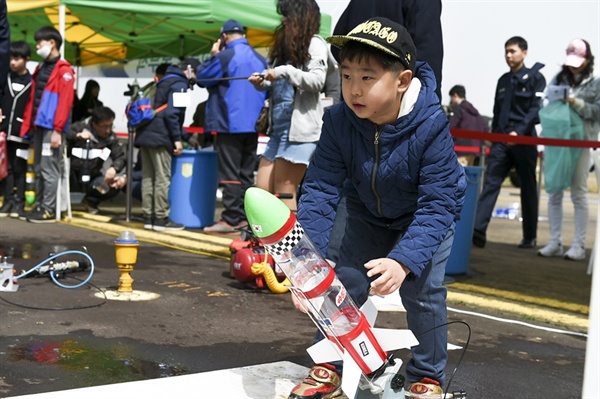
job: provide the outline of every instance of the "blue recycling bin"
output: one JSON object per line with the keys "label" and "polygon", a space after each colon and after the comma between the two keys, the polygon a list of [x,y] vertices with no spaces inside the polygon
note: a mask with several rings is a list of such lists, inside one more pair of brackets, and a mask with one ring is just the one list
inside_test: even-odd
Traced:
{"label": "blue recycling bin", "polygon": [[478,199],[482,180],[482,175],[484,168],[479,166],[464,166],[467,182],[467,186],[464,203],[459,219],[456,224],[455,233],[452,249],[446,265],[445,275],[452,275],[465,274],[468,270],[471,245]]}
{"label": "blue recycling bin", "polygon": [[183,224],[186,228],[202,228],[214,224],[214,219],[216,207],[216,193],[218,186],[218,170],[217,155],[215,151],[184,150],[182,155],[172,157],[172,171],[171,184],[168,198],[170,206],[170,218],[175,222]]}

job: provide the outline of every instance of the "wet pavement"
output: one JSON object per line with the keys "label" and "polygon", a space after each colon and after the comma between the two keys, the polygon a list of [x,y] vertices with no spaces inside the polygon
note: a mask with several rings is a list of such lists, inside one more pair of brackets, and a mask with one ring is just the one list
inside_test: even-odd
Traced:
{"label": "wet pavement", "polygon": [[[94,221],[94,227],[78,227],[77,223],[40,225],[4,218],[0,222],[0,253],[8,255],[18,271],[27,270],[41,262],[52,252],[86,248],[94,263],[94,272],[89,285],[74,289],[60,288],[45,276],[20,279],[18,292],[0,292],[0,398],[123,382],[168,377],[282,361],[308,366],[312,363],[305,351],[314,336],[314,327],[306,316],[294,310],[288,294],[277,294],[243,285],[230,277],[228,260],[222,256],[231,237],[207,237],[198,231],[178,233],[145,233],[134,223],[129,225],[141,241],[137,263],[132,273],[134,290],[158,294],[158,299],[143,301],[117,301],[106,299],[99,292],[116,290],[120,276],[115,262],[114,241],[123,225]],[[585,352],[590,279],[586,273],[587,263],[541,258],[532,250],[516,250],[516,244],[520,239],[519,221],[492,220],[486,249],[473,248],[468,273],[451,277],[456,281],[448,285],[450,314],[450,343],[468,348],[452,381],[451,390],[465,389],[470,398],[506,398],[581,397]],[[377,327],[406,328],[404,315],[396,312],[381,312],[377,322]],[[222,248],[206,251],[177,248],[177,239]],[[88,277],[89,269],[68,275],[59,282],[74,286]],[[464,353],[460,350],[451,351],[447,372],[449,377]],[[540,244],[547,236],[547,223],[539,222]],[[498,201],[514,202],[514,194],[509,190]],[[203,397],[201,386],[188,397]],[[408,350],[396,353],[403,360],[408,360]],[[592,242],[595,229],[595,216],[588,240]],[[152,398],[150,391],[138,396]],[[596,215],[595,204],[591,214]]]}

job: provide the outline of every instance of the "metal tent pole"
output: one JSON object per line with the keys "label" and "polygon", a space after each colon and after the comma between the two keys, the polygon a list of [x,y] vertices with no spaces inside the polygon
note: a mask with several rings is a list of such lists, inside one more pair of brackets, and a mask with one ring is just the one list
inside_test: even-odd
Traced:
{"label": "metal tent pole", "polygon": [[134,135],[135,131],[134,128],[128,125],[128,142],[127,153],[126,174],[127,178],[126,191],[126,216],[125,221],[130,223],[131,219],[131,212],[132,190],[132,184],[133,178],[132,174],[133,164],[133,147]]}

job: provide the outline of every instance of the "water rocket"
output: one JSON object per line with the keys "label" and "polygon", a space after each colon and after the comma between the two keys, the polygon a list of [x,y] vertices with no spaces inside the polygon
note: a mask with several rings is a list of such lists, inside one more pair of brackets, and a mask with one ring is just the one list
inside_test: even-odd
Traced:
{"label": "water rocket", "polygon": [[354,398],[360,383],[362,389],[369,388],[373,394],[381,393],[400,367],[402,361],[388,358],[387,351],[403,348],[409,348],[419,343],[410,330],[394,330],[373,328],[378,311],[369,299],[360,310],[337,277],[334,269],[321,255],[305,232],[293,213],[279,198],[264,190],[252,187],[246,191],[244,203],[247,218],[252,231],[293,285],[291,290],[314,323],[327,338],[310,347],[307,351],[315,363],[324,363],[339,360],[344,361],[344,377],[342,381],[342,389],[349,398]]}

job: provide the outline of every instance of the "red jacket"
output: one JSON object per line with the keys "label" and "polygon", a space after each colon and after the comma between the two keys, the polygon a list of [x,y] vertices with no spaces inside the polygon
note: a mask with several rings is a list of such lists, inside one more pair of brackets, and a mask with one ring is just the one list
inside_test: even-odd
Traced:
{"label": "red jacket", "polygon": [[32,127],[36,127],[61,132],[65,132],[68,128],[74,97],[74,85],[75,79],[73,70],[70,64],[64,60],[58,60],[49,78],[42,95],[36,115],[32,115],[37,76],[41,65],[37,66],[33,75],[31,91],[30,97],[25,109],[24,118],[20,133],[21,137],[28,135]]}

